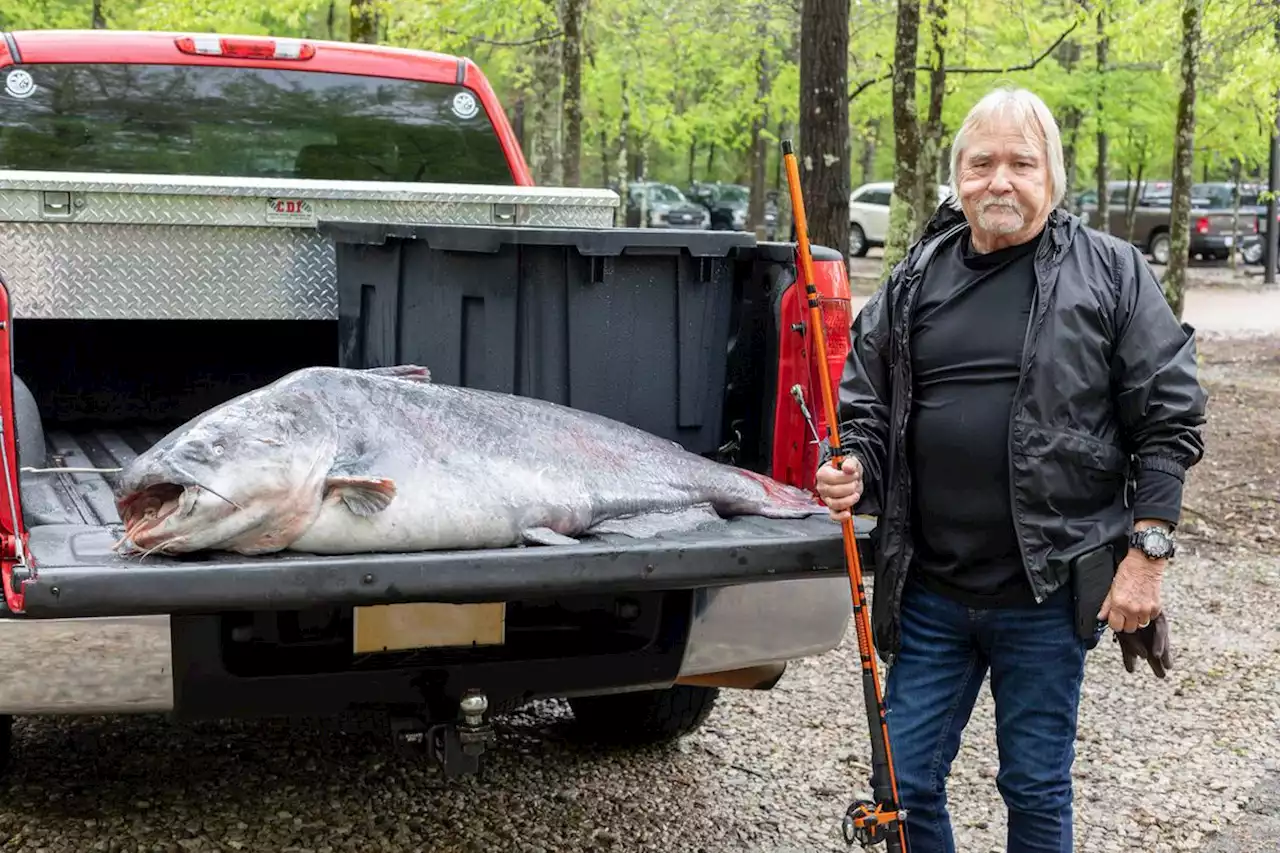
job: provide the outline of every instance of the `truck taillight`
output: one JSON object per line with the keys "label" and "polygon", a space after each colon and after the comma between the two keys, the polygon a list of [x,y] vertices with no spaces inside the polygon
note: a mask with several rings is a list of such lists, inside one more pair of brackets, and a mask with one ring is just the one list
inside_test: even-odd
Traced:
{"label": "truck taillight", "polygon": [[[829,374],[835,395],[851,346],[851,301],[847,298],[830,297],[819,299],[823,320],[825,341],[827,345]],[[818,374],[815,364],[813,379],[814,387],[817,388]]]}
{"label": "truck taillight", "polygon": [[311,43],[288,39],[231,38],[212,36],[177,37],[175,44],[181,52],[191,55],[220,56],[229,58],[281,60],[308,60],[315,56],[316,48]]}
{"label": "truck taillight", "polygon": [[1208,218],[1202,216],[1197,220],[1196,227],[1197,234],[1207,234],[1210,229],[1210,222]]}

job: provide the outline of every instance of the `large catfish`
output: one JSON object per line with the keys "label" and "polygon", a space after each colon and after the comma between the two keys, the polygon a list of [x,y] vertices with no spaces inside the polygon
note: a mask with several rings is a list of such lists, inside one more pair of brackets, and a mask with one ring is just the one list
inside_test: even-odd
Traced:
{"label": "large catfish", "polygon": [[792,519],[825,512],[809,493],[741,469],[707,460],[657,436],[601,416],[532,398],[431,383],[427,368],[405,365],[365,370],[319,367],[299,370],[212,409],[176,429],[129,464],[116,480],[117,505],[126,530],[117,548],[125,553],[180,553],[211,549],[256,555],[289,549],[320,554],[493,548],[532,544],[572,544],[585,534],[608,532],[643,537],[740,514]]}

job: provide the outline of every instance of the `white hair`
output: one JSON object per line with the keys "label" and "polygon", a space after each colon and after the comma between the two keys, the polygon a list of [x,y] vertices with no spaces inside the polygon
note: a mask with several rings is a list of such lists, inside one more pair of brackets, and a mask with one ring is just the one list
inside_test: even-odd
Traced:
{"label": "white hair", "polygon": [[955,209],[961,209],[958,184],[958,165],[970,135],[975,129],[1001,119],[1011,120],[1025,131],[1030,138],[1043,143],[1048,162],[1052,189],[1052,206],[1057,207],[1066,195],[1066,174],[1064,156],[1059,128],[1049,109],[1042,99],[1027,89],[1002,86],[988,93],[971,109],[955,135],[950,154],[950,196],[946,202]]}

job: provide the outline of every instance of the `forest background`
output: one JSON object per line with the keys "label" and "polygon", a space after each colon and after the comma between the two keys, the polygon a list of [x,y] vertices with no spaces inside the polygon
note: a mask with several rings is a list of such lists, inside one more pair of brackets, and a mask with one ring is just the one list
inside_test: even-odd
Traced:
{"label": "forest background", "polygon": [[[937,203],[933,185],[947,181],[948,142],[969,107],[995,84],[1028,86],[1046,100],[1060,124],[1066,148],[1069,191],[1063,205],[1073,210],[1079,194],[1115,180],[1172,180],[1174,220],[1188,221],[1192,181],[1268,182],[1280,109],[1280,0],[749,0],[0,0],[0,29],[53,28],[171,29],[338,39],[442,51],[471,57],[489,78],[515,127],[538,184],[617,188],[638,180],[663,181],[685,190],[695,181],[732,181],[752,188],[748,228],[758,225],[771,192],[786,220],[787,195],[777,142],[791,136],[797,143],[811,235],[816,244],[848,246],[848,193],[863,182],[895,181],[886,268],[899,259]],[[1185,229],[1174,229],[1170,263],[1164,273],[1166,295],[1180,312],[1187,251]]]}

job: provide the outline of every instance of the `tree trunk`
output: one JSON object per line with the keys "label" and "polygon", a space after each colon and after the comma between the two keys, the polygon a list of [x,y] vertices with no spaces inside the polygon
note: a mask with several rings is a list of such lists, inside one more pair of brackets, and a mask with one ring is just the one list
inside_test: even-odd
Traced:
{"label": "tree trunk", "polygon": [[772,78],[765,46],[768,40],[769,4],[760,1],[756,6],[757,22],[756,36],[761,46],[757,61],[757,92],[756,101],[758,112],[752,123],[750,162],[750,190],[746,229],[762,237],[763,233],[768,152],[767,141],[763,134],[769,123],[767,104],[770,95]]}
{"label": "tree trunk", "polygon": [[[1231,161],[1233,190],[1232,197],[1232,228],[1231,233],[1236,236],[1237,241],[1240,234],[1240,211],[1242,168],[1242,160],[1238,157],[1233,157]],[[1238,253],[1234,248],[1229,254],[1229,266],[1234,272],[1237,268],[1237,261]]]}
{"label": "tree trunk", "polygon": [[601,187],[609,187],[612,172],[607,132],[602,128],[599,133],[599,140],[601,160]]}
{"label": "tree trunk", "polygon": [[563,176],[560,152],[563,78],[562,48],[561,39],[553,37],[559,23],[555,0],[546,0],[550,13],[539,25],[537,35],[541,40],[533,48],[533,77],[530,98],[530,120],[533,135],[530,150],[530,170],[536,183],[555,187],[562,183]]}
{"label": "tree trunk", "polygon": [[928,114],[921,133],[915,205],[915,228],[912,235],[912,241],[918,238],[923,228],[938,207],[938,195],[936,187],[940,170],[940,157],[944,145],[942,116],[946,83],[944,40],[947,32],[947,0],[929,0],[926,12],[930,23],[929,65],[930,69]]}
{"label": "tree trunk", "polygon": [[1175,167],[1173,175],[1170,256],[1163,283],[1165,297],[1176,316],[1181,320],[1184,303],[1185,275],[1188,262],[1191,189],[1195,133],[1196,91],[1204,0],[1183,0],[1181,18],[1182,29],[1181,78],[1182,85],[1177,108],[1175,154]]}
{"label": "tree trunk", "polygon": [[892,104],[895,144],[894,188],[890,208],[890,218],[881,275],[885,277],[904,256],[919,228],[916,221],[913,188],[917,179],[920,150],[920,130],[916,117],[915,92],[920,9],[919,0],[900,0],[898,6],[893,73]]}
{"label": "tree trunk", "polygon": [[1098,87],[1096,104],[1097,138],[1096,189],[1097,195],[1096,214],[1097,220],[1092,226],[1104,233],[1110,233],[1109,222],[1110,218],[1108,185],[1109,181],[1108,172],[1109,140],[1104,120],[1105,114],[1104,110],[1106,71],[1108,59],[1109,38],[1106,34],[1106,18],[1105,9],[1100,9],[1096,19],[1097,31],[1099,38],[1096,48],[1096,64]]}
{"label": "tree trunk", "polygon": [[92,9],[92,29],[106,29],[107,25],[102,10],[102,0],[93,0]]}
{"label": "tree trunk", "polygon": [[[627,227],[628,189],[629,184],[628,175],[629,156],[628,133],[631,120],[630,107],[627,84],[625,73],[620,82],[621,115],[619,125],[619,148],[615,166],[616,172],[617,190],[620,196],[620,203],[617,213],[616,224],[620,227]],[[644,225],[642,220],[640,227]]]}
{"label": "tree trunk", "polygon": [[798,162],[811,243],[847,254],[849,242],[850,144],[848,116],[848,83],[849,0],[804,0],[801,28],[800,85],[800,144]]}
{"label": "tree trunk", "polygon": [[353,42],[373,44],[377,44],[378,22],[376,8],[373,0],[350,0],[349,14],[350,22],[350,33],[349,40]]}
{"label": "tree trunk", "polygon": [[864,184],[873,181],[875,157],[879,138],[881,120],[877,118],[869,122],[867,135],[864,141],[860,165],[860,183]]}
{"label": "tree trunk", "polygon": [[528,150],[525,133],[525,94],[519,93],[512,105],[512,117],[511,122],[513,132],[522,151]]}
{"label": "tree trunk", "polygon": [[582,120],[581,86],[582,82],[582,30],[585,0],[564,0],[563,41],[564,88],[563,93],[564,115],[563,164],[563,185],[574,187],[581,186]]}
{"label": "tree trunk", "polygon": [[[1077,106],[1070,106],[1063,111],[1062,130],[1064,149],[1065,186],[1060,206],[1065,210],[1074,211],[1075,188],[1077,179],[1078,151],[1077,147],[1079,127],[1082,119],[1082,112]],[[1059,59],[1068,75],[1073,73],[1081,55],[1081,48],[1078,41],[1073,38],[1064,42],[1059,51]]]}
{"label": "tree trunk", "polygon": [[1146,140],[1144,135],[1143,146],[1140,150],[1136,174],[1131,169],[1127,172],[1132,186],[1126,191],[1126,199],[1124,211],[1124,219],[1125,239],[1132,243],[1136,228],[1137,210],[1142,193],[1145,166],[1147,161]]}

